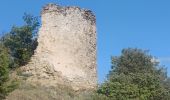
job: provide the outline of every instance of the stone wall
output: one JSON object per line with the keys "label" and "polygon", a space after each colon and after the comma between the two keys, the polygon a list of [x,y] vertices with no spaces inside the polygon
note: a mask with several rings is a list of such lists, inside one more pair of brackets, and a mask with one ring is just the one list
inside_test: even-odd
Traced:
{"label": "stone wall", "polygon": [[42,25],[39,31],[38,42],[38,46],[30,62],[26,66],[22,67],[23,75],[29,76],[27,81],[34,83],[39,83],[43,85],[49,86],[59,84],[63,84],[72,86],[75,90],[80,89],[92,89],[97,86],[96,59],[96,22],[95,17],[90,10],[82,9],[78,7],[64,7],[57,5],[53,4],[49,4],[42,8],[41,16],[42,20]]}

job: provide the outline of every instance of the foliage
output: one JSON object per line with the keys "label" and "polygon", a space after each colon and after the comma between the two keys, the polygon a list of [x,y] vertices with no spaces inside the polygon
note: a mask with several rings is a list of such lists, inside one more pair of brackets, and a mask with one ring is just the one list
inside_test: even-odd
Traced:
{"label": "foliage", "polygon": [[5,98],[8,94],[8,93],[12,91],[16,88],[18,84],[18,80],[12,76],[12,70],[9,68],[15,68],[19,66],[25,65],[29,60],[31,56],[32,56],[37,45],[37,42],[36,37],[39,24],[37,17],[33,17],[32,15],[26,14],[23,17],[25,23],[26,24],[20,27],[13,26],[13,27],[10,32],[1,37],[0,46],[0,99],[1,99]]}
{"label": "foliage", "polygon": [[108,75],[108,80],[104,83],[102,84],[98,90],[98,94],[103,94],[110,98],[112,98],[112,100],[169,100],[164,98],[166,97],[164,96],[168,96],[167,89],[165,89],[163,84],[161,82],[165,80],[166,78],[166,73],[163,67],[159,66],[159,63],[153,60],[153,57],[146,52],[148,51],[144,51],[139,49],[133,49],[129,48],[127,49],[123,49],[122,52],[121,56],[117,57],[112,57],[112,68],[109,74]]}
{"label": "foliage", "polygon": [[7,93],[6,87],[4,87],[6,81],[7,82],[9,78],[9,72],[8,68],[9,64],[9,56],[6,48],[1,44],[0,45],[0,98],[4,97]]}
{"label": "foliage", "polygon": [[12,61],[13,61],[11,65],[13,65],[10,67],[16,67],[24,65],[29,61],[31,56],[32,56],[37,45],[37,41],[35,37],[36,37],[39,24],[37,17],[33,17],[32,15],[26,14],[23,17],[24,22],[25,20],[25,25],[24,25],[20,27],[13,26],[10,32],[5,35],[2,39],[3,42],[6,47],[10,49],[10,53],[12,57]]}
{"label": "foliage", "polygon": [[9,65],[10,59],[9,61],[10,57],[9,59],[8,49],[6,48],[1,44],[0,45],[0,99],[5,98],[6,95],[13,90],[16,86],[16,81],[14,80],[10,81],[9,76]]}

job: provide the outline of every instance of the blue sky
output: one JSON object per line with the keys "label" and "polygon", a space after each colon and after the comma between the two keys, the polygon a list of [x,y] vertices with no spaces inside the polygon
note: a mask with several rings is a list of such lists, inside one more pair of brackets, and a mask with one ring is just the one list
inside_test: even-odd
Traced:
{"label": "blue sky", "polygon": [[96,16],[97,20],[97,42],[98,53],[97,57],[98,61],[98,72],[99,82],[102,82],[105,78],[106,75],[110,69],[111,63],[110,65],[110,60],[111,56],[115,56],[120,55],[121,50],[124,48],[131,47],[144,49],[149,50],[151,54],[157,57],[160,61],[162,65],[168,66],[168,74],[170,77],[170,46],[167,44],[170,43],[170,1],[166,0],[0,0],[0,33],[8,32],[12,25],[23,25],[22,17],[25,12],[30,13],[36,16],[40,16],[40,12],[43,5],[51,2],[66,6],[68,5],[79,6],[83,8],[87,8],[92,10]]}

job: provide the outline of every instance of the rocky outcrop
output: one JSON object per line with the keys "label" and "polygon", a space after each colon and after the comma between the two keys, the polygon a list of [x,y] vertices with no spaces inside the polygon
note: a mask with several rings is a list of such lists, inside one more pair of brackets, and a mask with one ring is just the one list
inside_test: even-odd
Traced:
{"label": "rocky outcrop", "polygon": [[43,9],[41,13],[42,21],[42,25],[39,31],[38,42],[38,46],[30,62],[26,66],[22,67],[22,75],[28,76],[27,82],[35,83],[39,83],[42,85],[50,86],[54,86],[57,84],[63,84],[72,86],[74,90],[85,89],[92,89],[97,86],[96,65],[96,22],[95,17],[90,10],[81,9],[78,7],[64,7],[53,4],[47,4]]}

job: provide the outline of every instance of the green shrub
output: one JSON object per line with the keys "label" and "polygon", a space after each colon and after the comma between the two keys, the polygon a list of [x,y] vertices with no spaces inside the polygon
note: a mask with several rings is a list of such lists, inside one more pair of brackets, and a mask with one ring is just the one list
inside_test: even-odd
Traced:
{"label": "green shrub", "polygon": [[17,81],[15,80],[10,80],[9,75],[9,65],[10,61],[9,58],[10,60],[9,56],[10,58],[8,51],[7,47],[6,49],[0,42],[0,99],[6,98],[4,97],[7,96],[9,92],[13,91],[15,88],[17,84],[16,85]]}
{"label": "green shrub", "polygon": [[123,49],[122,52],[121,56],[117,57],[112,57],[112,68],[109,74],[108,75],[108,80],[101,85],[98,90],[98,93],[106,96],[113,100],[169,100],[164,98],[170,96],[170,94],[168,94],[168,89],[164,88],[164,86],[161,81],[165,81],[167,78],[165,69],[160,66],[158,62],[154,61],[152,56],[147,54],[147,52],[139,49],[135,49],[130,48],[126,49]]}
{"label": "green shrub", "polygon": [[36,37],[39,25],[38,18],[31,15],[26,14],[23,16],[24,22],[25,20],[25,25],[24,25],[20,27],[13,26],[10,32],[4,35],[2,39],[1,39],[4,44],[8,49],[9,47],[11,58],[12,58],[11,63],[11,67],[13,68],[25,65],[26,64],[27,64],[34,52],[38,44],[37,45],[37,41]]}

